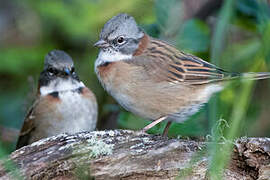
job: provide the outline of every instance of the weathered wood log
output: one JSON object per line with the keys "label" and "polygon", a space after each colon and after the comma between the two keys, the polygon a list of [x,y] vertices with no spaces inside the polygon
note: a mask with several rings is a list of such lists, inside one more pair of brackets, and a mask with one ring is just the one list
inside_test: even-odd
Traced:
{"label": "weathered wood log", "polygon": [[[62,134],[58,136],[45,139],[39,141],[16,151],[11,154],[10,158],[18,168],[21,175],[27,179],[90,179],[91,176],[97,179],[174,179],[179,176],[185,179],[206,179],[208,158],[207,153],[202,154],[198,161],[194,161],[194,157],[207,145],[207,142],[179,139],[170,139],[155,135],[149,135],[144,133],[125,130],[110,130],[108,131],[83,132],[74,135]],[[224,179],[270,179],[270,138],[241,138],[236,142],[231,162],[225,171],[224,175]],[[3,166],[4,162],[2,160],[0,167],[0,179],[14,179],[11,171]],[[194,163],[190,163],[193,159]]]}

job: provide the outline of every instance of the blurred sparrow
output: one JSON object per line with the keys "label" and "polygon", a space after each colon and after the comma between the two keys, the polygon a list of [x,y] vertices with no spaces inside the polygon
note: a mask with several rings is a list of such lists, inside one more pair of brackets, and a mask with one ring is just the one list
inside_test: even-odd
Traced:
{"label": "blurred sparrow", "polygon": [[75,133],[81,131],[92,131],[96,128],[97,116],[97,103],[94,95],[79,79],[74,69],[73,61],[70,56],[63,51],[58,50],[50,51],[45,58],[44,70],[41,72],[39,80],[38,93],[35,101],[32,107],[28,113],[24,121],[17,144],[17,149],[21,147],[43,138],[56,135],[62,133]]}
{"label": "blurred sparrow", "polygon": [[165,42],[153,38],[149,36],[141,29],[137,25],[133,17],[126,14],[119,14],[108,21],[104,26],[100,34],[100,39],[94,46],[99,47],[100,51],[95,62],[95,70],[100,81],[104,88],[127,110],[144,118],[154,121],[142,130],[146,131],[158,123],[165,120],[169,122],[167,124],[162,135],[166,135],[171,122],[183,122],[190,116],[198,112],[202,105],[208,101],[212,94],[221,90],[223,86],[222,81],[234,79],[238,77],[245,77],[255,79],[262,79],[270,77],[270,73],[233,73],[227,72],[195,56],[188,54],[182,52]]}

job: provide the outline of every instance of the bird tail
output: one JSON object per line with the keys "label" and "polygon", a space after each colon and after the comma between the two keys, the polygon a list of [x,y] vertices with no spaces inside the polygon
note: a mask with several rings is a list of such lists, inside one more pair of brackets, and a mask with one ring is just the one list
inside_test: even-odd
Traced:
{"label": "bird tail", "polygon": [[260,72],[256,73],[254,72],[250,72],[248,73],[242,73],[240,76],[241,79],[255,80],[266,79],[270,78],[270,72]]}

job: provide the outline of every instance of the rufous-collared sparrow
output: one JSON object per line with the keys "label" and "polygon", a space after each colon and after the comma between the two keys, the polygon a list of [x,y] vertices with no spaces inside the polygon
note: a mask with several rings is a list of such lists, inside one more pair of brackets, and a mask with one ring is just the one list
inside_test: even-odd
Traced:
{"label": "rufous-collared sparrow", "polygon": [[223,70],[195,56],[180,51],[167,43],[149,36],[140,28],[137,25],[133,17],[126,14],[119,14],[108,21],[104,26],[100,34],[100,39],[94,46],[101,48],[95,63],[95,71],[103,87],[127,110],[144,118],[154,121],[143,129],[145,131],[164,120],[168,121],[166,128],[164,130],[163,135],[166,135],[171,122],[182,122],[195,113],[207,102],[213,93],[220,91],[224,87],[222,82],[240,77],[244,77],[256,79],[270,78],[270,73],[231,73]]}
{"label": "rufous-collared sparrow", "polygon": [[36,99],[33,105],[27,115],[24,121],[17,144],[17,149],[45,137],[53,136],[62,133],[75,133],[81,131],[91,131],[96,128],[97,118],[97,103],[94,94],[80,81],[78,76],[75,71],[73,61],[71,57],[63,51],[57,50],[53,50],[46,55],[44,68],[40,75],[39,80],[38,91]]}

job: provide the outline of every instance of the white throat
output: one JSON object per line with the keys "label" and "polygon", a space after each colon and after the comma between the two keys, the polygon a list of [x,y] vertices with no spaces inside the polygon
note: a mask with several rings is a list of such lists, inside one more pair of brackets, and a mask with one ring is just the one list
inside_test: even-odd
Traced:
{"label": "white throat", "polygon": [[77,89],[83,87],[85,87],[84,83],[80,81],[80,82],[73,80],[69,78],[70,79],[62,79],[58,78],[49,83],[47,86],[43,86],[40,88],[40,92],[41,96],[44,96],[54,92],[68,91]]}
{"label": "white throat", "polygon": [[132,58],[132,55],[126,55],[119,52],[114,51],[110,49],[111,50],[105,51],[102,49],[101,48],[97,58],[95,62],[95,67],[99,67],[98,66],[107,62],[114,62],[123,60],[127,60]]}

